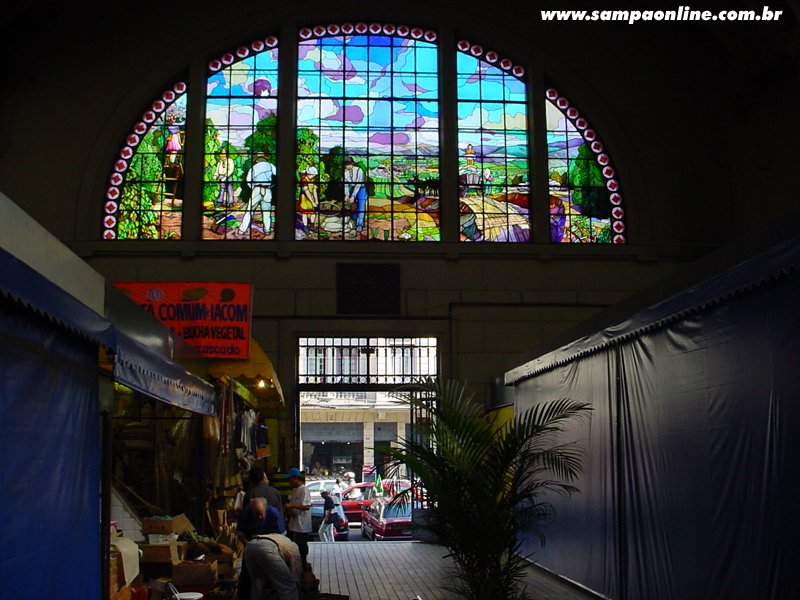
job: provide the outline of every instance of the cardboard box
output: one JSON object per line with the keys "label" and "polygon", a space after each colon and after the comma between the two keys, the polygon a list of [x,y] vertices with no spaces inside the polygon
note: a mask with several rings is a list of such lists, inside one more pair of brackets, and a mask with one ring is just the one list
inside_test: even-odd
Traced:
{"label": "cardboard box", "polygon": [[179,588],[183,585],[206,585],[215,583],[218,576],[218,562],[215,560],[210,562],[202,561],[182,561],[173,565],[172,576],[173,583]]}
{"label": "cardboard box", "polygon": [[177,564],[182,560],[186,553],[188,542],[179,542],[175,540],[171,540],[168,544],[139,544],[139,548],[142,552],[140,563],[162,563]]}
{"label": "cardboard box", "polygon": [[144,518],[142,521],[142,531],[146,534],[156,533],[167,534],[173,533],[178,534],[188,531],[192,531],[195,529],[184,513],[176,516],[168,518]]}
{"label": "cardboard box", "polygon": [[171,533],[148,533],[147,538],[148,544],[168,544],[172,540],[177,540],[179,534]]}
{"label": "cardboard box", "polygon": [[[122,568],[121,563],[121,555],[117,552],[112,551],[110,554],[109,565],[109,595],[112,595],[118,591],[124,584],[124,579],[121,575]],[[120,579],[121,581],[122,585],[120,585]]]}

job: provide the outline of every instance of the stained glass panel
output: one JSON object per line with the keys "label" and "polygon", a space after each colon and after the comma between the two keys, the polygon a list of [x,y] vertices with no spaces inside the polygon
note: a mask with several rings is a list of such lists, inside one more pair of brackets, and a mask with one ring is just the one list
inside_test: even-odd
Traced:
{"label": "stained glass panel", "polygon": [[457,60],[459,177],[458,181],[460,224],[460,237],[461,241],[528,242],[531,236],[529,216],[529,154],[526,97],[524,83],[514,75],[487,61],[498,59],[491,53],[484,54],[482,48],[461,41]]}
{"label": "stained glass panel", "polygon": [[338,26],[320,33],[301,32],[298,63],[296,239],[433,241],[440,239],[439,220],[439,147],[438,62],[434,34],[417,30],[397,30],[356,24],[342,27],[340,36]]}
{"label": "stained glass panel", "polygon": [[[440,241],[439,200],[440,109],[437,36],[434,32],[405,26],[358,23],[301,28],[296,77],[297,152],[295,173],[295,239]],[[274,197],[277,175],[278,39],[272,37],[239,47],[208,63],[205,123],[189,124],[190,136],[204,130],[204,152],[192,160],[203,161],[203,239],[274,239]],[[463,39],[456,54],[456,138],[447,141],[457,147],[459,230],[461,241],[527,242],[531,239],[529,201],[530,159],[528,96],[523,67]],[[186,139],[187,86],[180,81],[161,95],[134,126],[117,157],[104,197],[103,239],[177,239],[181,237]],[[626,243],[626,224],[619,184],[610,159],[596,133],[568,99],[550,87],[544,97],[551,243]]]}
{"label": "stained glass panel", "polygon": [[103,239],[179,239],[181,235],[182,210],[184,193],[184,155],[187,96],[185,83],[179,82],[152,104],[128,136],[114,167],[106,193],[106,201],[104,206]]}
{"label": "stained glass panel", "polygon": [[622,201],[614,171],[596,133],[574,107],[554,89],[548,89],[547,94],[546,110],[547,130],[550,226],[550,238],[552,243],[625,243],[625,227]]}
{"label": "stained glass panel", "polygon": [[207,86],[203,203],[203,239],[274,239],[274,187],[276,183],[278,63],[277,39],[270,38],[237,48],[235,54],[227,54],[211,63]]}

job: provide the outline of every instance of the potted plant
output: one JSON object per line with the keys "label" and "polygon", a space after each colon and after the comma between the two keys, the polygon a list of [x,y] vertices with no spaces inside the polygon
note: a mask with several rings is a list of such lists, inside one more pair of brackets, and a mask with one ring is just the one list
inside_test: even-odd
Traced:
{"label": "potted plant", "polygon": [[446,588],[467,599],[480,600],[522,599],[527,597],[521,584],[530,563],[520,553],[520,531],[534,531],[544,543],[543,524],[553,517],[553,507],[545,498],[545,492],[570,494],[578,490],[570,484],[581,471],[581,450],[573,444],[556,443],[555,436],[568,421],[588,415],[589,405],[566,398],[537,404],[498,427],[484,416],[483,407],[466,391],[466,383],[429,379],[400,390],[397,395],[426,418],[419,420],[410,439],[401,439],[395,448],[381,449],[390,459],[388,473],[392,477],[403,464],[421,481],[427,501],[427,527],[448,550],[455,563],[456,576]]}

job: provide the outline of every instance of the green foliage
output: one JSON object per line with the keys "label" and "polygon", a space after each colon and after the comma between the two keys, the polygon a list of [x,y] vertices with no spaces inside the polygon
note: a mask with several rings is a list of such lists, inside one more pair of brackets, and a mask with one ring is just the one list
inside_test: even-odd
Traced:
{"label": "green foliage", "polygon": [[612,241],[612,233],[611,224],[609,223],[604,225],[602,229],[598,232],[596,239],[596,243],[601,243],[610,244]]}
{"label": "green foliage", "polygon": [[160,190],[163,165],[163,150],[165,141],[161,131],[154,126],[144,136],[139,146],[131,159],[120,199],[117,230],[118,239],[159,239],[158,220],[159,214],[154,208],[154,203],[158,201]]}
{"label": "green foliage", "polygon": [[[218,155],[221,145],[218,137],[219,133],[211,119],[206,119],[206,133],[204,143],[205,163],[203,180],[206,182],[214,182],[214,175],[218,161]],[[203,202],[212,202],[217,196],[219,192],[218,185],[203,185]]]}
{"label": "green foliage", "polygon": [[398,467],[404,464],[420,478],[428,496],[429,528],[448,549],[456,564],[456,583],[446,587],[461,597],[473,600],[502,600],[527,598],[519,588],[529,563],[520,554],[519,531],[532,530],[544,541],[541,525],[552,518],[555,509],[543,498],[546,492],[570,494],[578,490],[571,484],[581,471],[582,452],[572,444],[557,444],[554,438],[571,419],[585,417],[590,409],[587,404],[564,399],[537,404],[498,429],[483,416],[482,406],[475,402],[463,383],[426,380],[401,392],[400,396],[413,407],[429,411],[430,418],[419,423],[413,439],[402,439],[398,448],[380,448],[392,461],[387,476],[396,476]]}
{"label": "green foliage", "polygon": [[567,185],[573,187],[573,202],[580,207],[581,212],[584,216],[602,219],[610,218],[611,212],[611,207],[605,187],[602,171],[594,156],[594,154],[588,144],[584,143],[578,149],[577,160],[571,161],[567,178]]}
{"label": "green foliage", "polygon": [[244,146],[249,150],[251,155],[263,154],[267,156],[268,160],[274,162],[277,146],[277,118],[276,114],[272,113],[257,123],[252,134],[245,139]]}
{"label": "green foliage", "polygon": [[118,217],[117,235],[118,239],[159,239],[158,220],[158,213],[153,208],[150,192],[144,189],[144,186],[136,183],[128,183],[123,187]]}
{"label": "green foliage", "polygon": [[345,157],[344,148],[340,146],[335,146],[329,150],[328,154],[321,157],[321,161],[325,169],[329,176],[329,181],[334,183],[329,184],[325,192],[324,198],[333,201],[342,201],[344,198],[344,188],[342,183],[344,178],[344,166],[343,162]]}
{"label": "green foliage", "polygon": [[321,165],[316,165],[318,151],[319,137],[310,129],[304,128],[297,131],[297,168],[300,173],[309,166],[314,166],[319,169]]}
{"label": "green foliage", "polygon": [[314,166],[318,171],[319,193],[320,197],[325,198],[326,196],[327,186],[326,182],[330,180],[325,161],[319,162],[318,158],[319,136],[314,133],[311,129],[304,128],[297,131],[297,161],[298,181],[299,179],[299,174],[310,166]]}

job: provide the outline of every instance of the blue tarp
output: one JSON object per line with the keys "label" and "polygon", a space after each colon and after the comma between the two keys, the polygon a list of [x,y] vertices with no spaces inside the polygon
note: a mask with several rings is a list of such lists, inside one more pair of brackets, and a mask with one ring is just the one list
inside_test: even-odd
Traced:
{"label": "blue tarp", "polygon": [[0,249],[0,292],[75,333],[105,348],[114,356],[114,380],[160,400],[200,414],[214,415],[215,392],[212,385],[160,354],[151,350],[122,331],[102,316],[93,311],[14,256]]}
{"label": "blue tarp", "polygon": [[97,375],[97,348],[95,344],[49,322],[44,316],[33,313],[13,300],[0,296],[0,523],[0,596],[36,599],[61,598],[97,598],[100,591],[100,478],[99,409]]}

